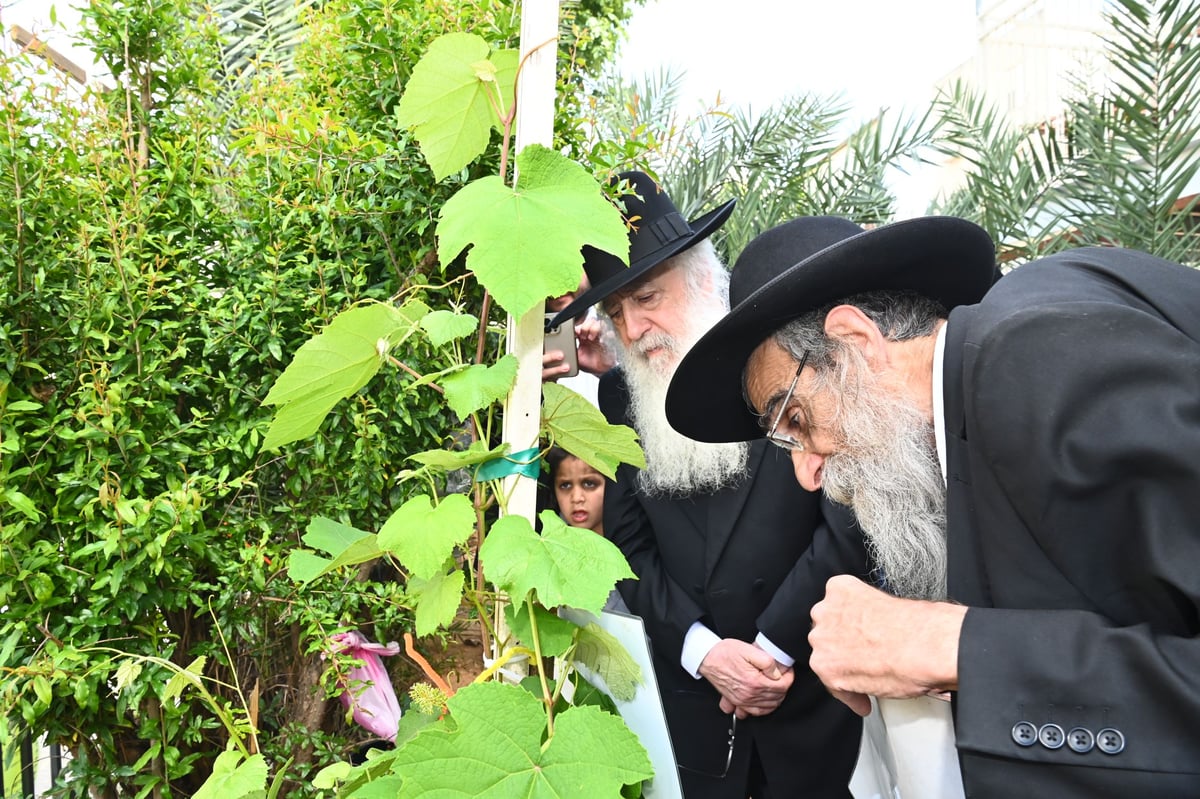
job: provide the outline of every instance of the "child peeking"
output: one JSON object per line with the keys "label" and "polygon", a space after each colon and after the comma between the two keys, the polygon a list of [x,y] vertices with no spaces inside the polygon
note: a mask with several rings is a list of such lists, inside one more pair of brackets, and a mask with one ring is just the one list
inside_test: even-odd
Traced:
{"label": "child peeking", "polygon": [[[558,447],[551,447],[546,456],[550,479],[552,506],[566,523],[573,527],[588,529],[603,536],[603,508],[605,477],[584,461]],[[627,613],[628,610],[616,589],[613,589],[604,610],[615,610]]]}

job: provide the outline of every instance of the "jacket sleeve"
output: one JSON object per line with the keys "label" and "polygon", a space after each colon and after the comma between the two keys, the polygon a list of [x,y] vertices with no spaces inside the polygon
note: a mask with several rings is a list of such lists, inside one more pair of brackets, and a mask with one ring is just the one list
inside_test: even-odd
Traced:
{"label": "jacket sleeve", "polygon": [[[1019,311],[996,327],[966,360],[966,414],[976,479],[985,470],[995,491],[975,491],[978,536],[996,609],[969,609],[960,638],[956,728],[960,750],[994,758],[1087,767],[1106,769],[1108,780],[1128,779],[1138,772],[1200,773],[1200,740],[1193,721],[1200,716],[1200,427],[1200,344],[1153,313],[1108,302],[1077,301]],[[1068,737],[1075,728],[1085,731],[1056,747],[1037,739],[1025,746],[1016,741],[1020,721],[1054,742],[1054,724]],[[1129,795],[1109,784],[1106,795]]]}
{"label": "jacket sleeve", "polygon": [[[811,652],[807,638],[811,625],[810,608],[824,597],[826,582],[835,575],[850,574],[869,582],[871,569],[863,537],[851,511],[822,497],[822,521],[813,532],[812,542],[789,573],[758,620],[759,630],[775,645],[790,655],[800,664],[805,664]],[[781,530],[779,535],[796,534],[801,532]]]}

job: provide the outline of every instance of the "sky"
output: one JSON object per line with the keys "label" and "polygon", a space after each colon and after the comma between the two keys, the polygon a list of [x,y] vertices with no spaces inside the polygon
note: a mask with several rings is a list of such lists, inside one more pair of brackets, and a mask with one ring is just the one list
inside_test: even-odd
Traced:
{"label": "sky", "polygon": [[[932,96],[934,83],[973,55],[975,44],[975,0],[667,0],[650,0],[634,13],[618,56],[622,74],[636,78],[669,67],[684,74],[681,109],[684,113],[712,105],[717,100],[754,111],[788,94],[813,93],[823,96],[840,95],[849,106],[847,121],[854,124],[874,116],[881,108],[922,110]],[[897,219],[921,215],[932,198],[937,183],[927,169],[917,168],[907,175],[894,173],[890,182],[898,198]]]}
{"label": "sky", "polygon": [[620,57],[622,71],[628,75],[645,74],[667,64],[687,71],[685,95],[712,102],[719,89],[723,99],[737,105],[757,107],[786,94],[800,92],[839,93],[868,116],[883,106],[896,106],[924,100],[932,83],[971,56],[974,45],[975,0],[687,0],[647,0],[647,5],[635,11]]}

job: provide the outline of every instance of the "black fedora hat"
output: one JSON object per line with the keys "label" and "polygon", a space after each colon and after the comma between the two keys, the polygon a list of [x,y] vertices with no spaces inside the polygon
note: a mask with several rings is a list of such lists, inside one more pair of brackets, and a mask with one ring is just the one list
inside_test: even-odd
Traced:
{"label": "black fedora hat", "polygon": [[911,290],[938,301],[947,309],[978,302],[992,285],[996,274],[994,244],[984,229],[960,218],[931,216],[902,221],[865,231],[851,221],[834,217],[802,217],[770,229],[752,240],[736,261],[731,279],[731,310],[683,357],[668,389],[666,404],[667,419],[678,432],[703,442],[743,441],[763,437],[756,417],[746,406],[742,392],[742,375],[748,359],[761,342],[786,323],[827,304],[863,292],[885,290]]}
{"label": "black fedora hat", "polygon": [[642,276],[667,259],[684,251],[708,237],[727,220],[736,202],[732,200],[690,222],[684,219],[664,190],[648,174],[634,171],[618,174],[611,182],[628,181],[634,193],[620,197],[623,215],[630,227],[629,235],[631,247],[628,268],[618,257],[589,246],[583,246],[584,263],[583,267],[591,287],[581,294],[559,313],[547,326],[552,328],[583,313],[593,305]]}

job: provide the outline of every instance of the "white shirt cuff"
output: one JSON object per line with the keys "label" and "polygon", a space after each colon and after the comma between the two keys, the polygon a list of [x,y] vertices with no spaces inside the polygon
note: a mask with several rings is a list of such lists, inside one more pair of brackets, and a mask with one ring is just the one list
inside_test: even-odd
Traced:
{"label": "white shirt cuff", "polygon": [[680,661],[682,668],[696,679],[700,679],[699,669],[702,662],[708,653],[721,639],[703,623],[696,621],[691,626],[685,636]]}
{"label": "white shirt cuff", "polygon": [[794,659],[785,652],[774,645],[763,633],[759,632],[756,637],[755,644],[769,654],[773,656],[775,660],[784,666],[789,667],[794,665]]}

